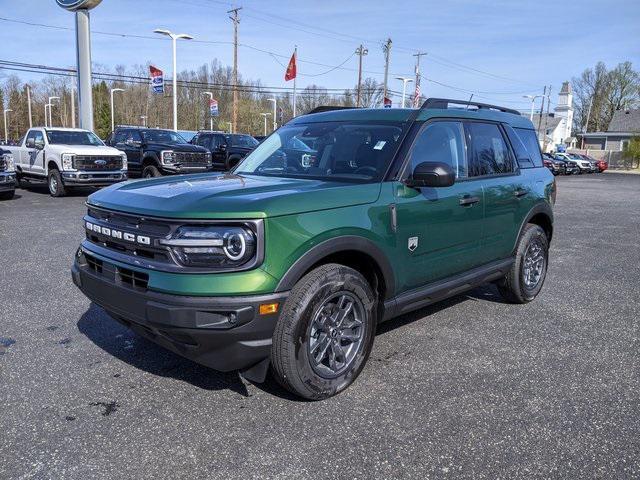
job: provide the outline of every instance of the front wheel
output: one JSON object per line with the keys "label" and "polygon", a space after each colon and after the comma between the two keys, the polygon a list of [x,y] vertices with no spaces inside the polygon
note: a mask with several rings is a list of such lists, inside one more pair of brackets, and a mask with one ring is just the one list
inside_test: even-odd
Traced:
{"label": "front wheel", "polygon": [[144,168],[142,174],[143,179],[144,178],[149,178],[160,177],[161,173],[157,167],[153,165],[149,165],[145,167]]}
{"label": "front wheel", "polygon": [[527,224],[519,239],[517,248],[515,261],[507,275],[498,283],[498,288],[503,298],[512,303],[527,303],[533,300],[541,290],[545,279],[548,266],[548,255],[549,243],[545,232],[539,225]]}
{"label": "front wheel", "polygon": [[48,185],[49,191],[51,196],[56,197],[62,197],[66,195],[66,189],[63,183],[60,173],[57,169],[53,169],[49,171],[48,180]]}
{"label": "front wheel", "polygon": [[358,376],[368,359],[375,335],[376,319],[376,299],[369,284],[363,276],[353,269],[337,264],[328,264],[319,267],[309,273],[296,284],[284,306],[274,332],[271,359],[274,375],[282,386],[293,393],[309,400],[320,400],[336,395],[348,387]]}

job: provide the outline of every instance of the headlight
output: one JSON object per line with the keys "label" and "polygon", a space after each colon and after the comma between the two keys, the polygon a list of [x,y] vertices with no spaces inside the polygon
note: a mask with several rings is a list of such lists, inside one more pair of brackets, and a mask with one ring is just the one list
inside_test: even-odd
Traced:
{"label": "headlight", "polygon": [[165,164],[171,164],[175,162],[175,154],[174,152],[169,150],[170,151],[162,151],[161,153],[162,159],[162,163]]}
{"label": "headlight", "polygon": [[11,172],[15,170],[15,166],[14,159],[12,154],[5,154],[3,155],[5,162],[5,168],[7,172]]}
{"label": "headlight", "polygon": [[127,170],[128,168],[128,161],[126,153],[122,153],[122,170]]}
{"label": "headlight", "polygon": [[188,267],[215,268],[221,269],[239,267],[256,258],[257,244],[256,233],[247,226],[215,226],[180,227],[170,239],[160,240],[161,244],[169,246],[181,264]]}
{"label": "headlight", "polygon": [[70,154],[66,153],[61,155],[62,165],[63,170],[75,170],[74,165],[73,167],[74,154]]}
{"label": "headlight", "polygon": [[206,160],[207,166],[211,166],[212,164],[212,156],[211,152],[207,152],[205,156],[206,156]]}

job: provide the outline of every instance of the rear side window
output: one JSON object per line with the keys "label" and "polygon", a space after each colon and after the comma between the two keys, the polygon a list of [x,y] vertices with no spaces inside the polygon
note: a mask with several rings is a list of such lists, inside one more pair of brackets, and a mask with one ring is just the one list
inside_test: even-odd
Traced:
{"label": "rear side window", "polygon": [[425,162],[442,162],[450,165],[455,173],[457,178],[463,178],[467,176],[467,164],[465,152],[465,144],[463,127],[461,122],[438,121],[428,124],[419,134],[413,146],[411,153],[411,171],[413,171],[418,164]]}
{"label": "rear side window", "polygon": [[538,139],[535,131],[533,130],[521,128],[514,128],[514,130],[526,148],[529,154],[529,158],[531,159],[536,167],[542,167],[543,165],[540,147]]}
{"label": "rear side window", "polygon": [[469,130],[471,139],[470,176],[476,177],[479,176],[504,174],[513,172],[514,168],[512,156],[501,131],[499,127],[494,124],[475,122],[470,122],[466,124]]}

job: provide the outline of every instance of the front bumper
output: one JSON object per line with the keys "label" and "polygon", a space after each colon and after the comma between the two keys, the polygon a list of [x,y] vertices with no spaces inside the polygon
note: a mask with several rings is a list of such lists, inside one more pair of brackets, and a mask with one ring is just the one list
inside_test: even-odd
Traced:
{"label": "front bumper", "polygon": [[213,170],[213,164],[209,164],[201,166],[191,167],[185,167],[178,164],[162,164],[161,168],[164,174],[182,174],[205,173]]}
{"label": "front bumper", "polygon": [[76,186],[105,186],[127,180],[127,170],[120,170],[116,171],[107,171],[103,172],[87,171],[66,171],[62,172],[62,178],[65,185]]}
{"label": "front bumper", "polygon": [[15,190],[16,186],[16,176],[15,172],[0,172],[0,192]]}
{"label": "front bumper", "polygon": [[103,261],[98,270],[88,263],[86,254],[79,250],[71,271],[74,283],[88,298],[106,310],[112,317],[142,336],[167,349],[196,362],[220,371],[228,371],[248,368],[268,358],[271,349],[272,337],[279,313],[259,315],[259,305],[278,302],[281,311],[288,292],[256,296],[192,297],[161,293],[127,283],[122,280],[127,278],[120,267]]}

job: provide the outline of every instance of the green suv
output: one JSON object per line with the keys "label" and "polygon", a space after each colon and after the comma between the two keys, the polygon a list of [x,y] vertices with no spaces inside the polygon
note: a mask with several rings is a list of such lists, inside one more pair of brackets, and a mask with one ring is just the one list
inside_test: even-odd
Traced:
{"label": "green suv", "polygon": [[342,109],[326,107],[294,119],[267,138],[230,173],[188,175],[120,183],[90,195],[84,220],[85,235],[72,268],[73,281],[88,298],[105,309],[113,318],[147,338],[194,361],[222,371],[238,370],[251,381],[263,381],[269,369],[285,388],[307,399],[323,399],[341,392],[355,380],[368,360],[378,323],[491,281],[509,303],[529,303],[541,290],[547,269],[549,243],[552,237],[555,184],[552,174],[544,167],[533,124],[515,111],[485,104],[431,98],[419,109]]}

